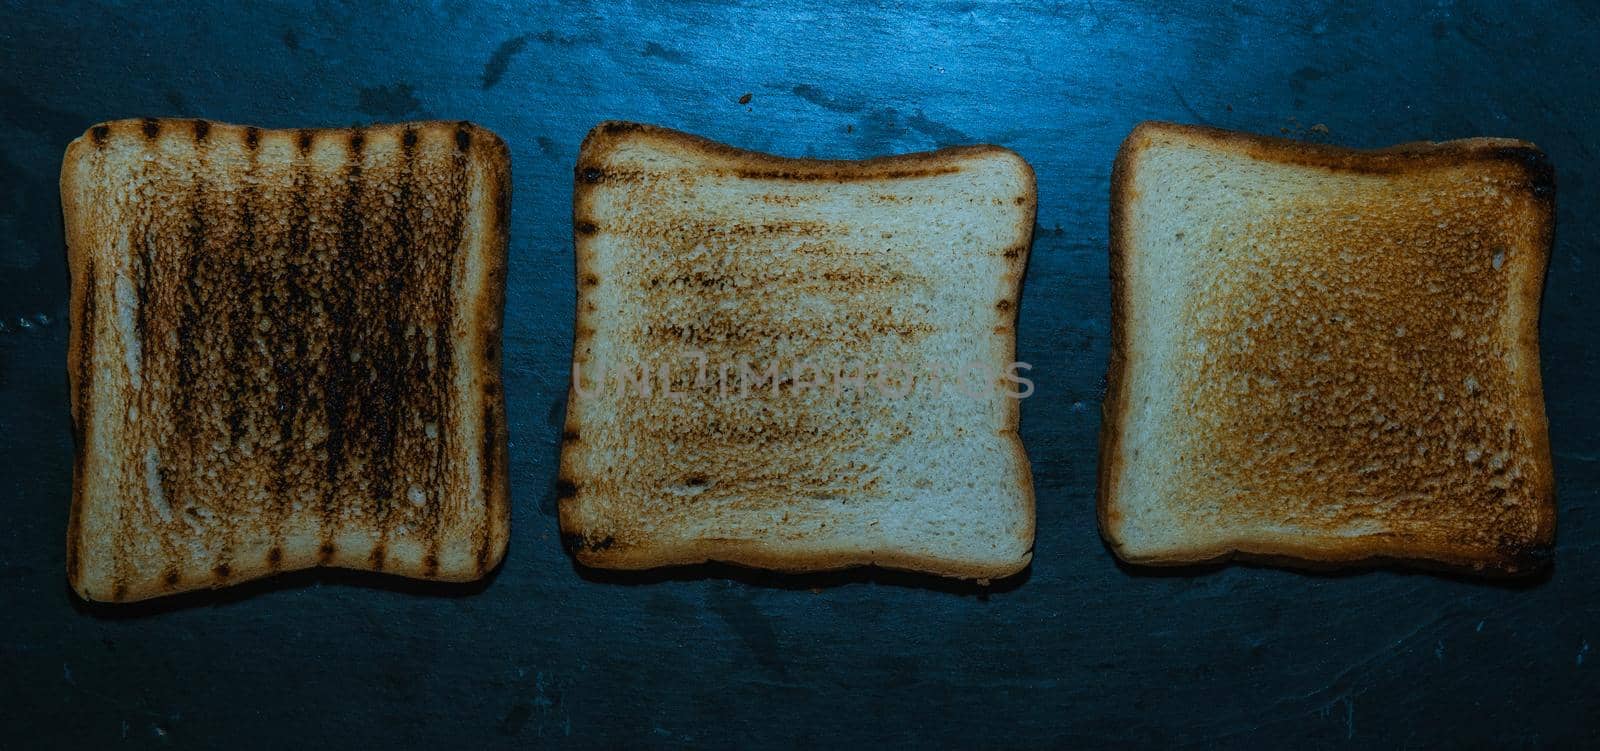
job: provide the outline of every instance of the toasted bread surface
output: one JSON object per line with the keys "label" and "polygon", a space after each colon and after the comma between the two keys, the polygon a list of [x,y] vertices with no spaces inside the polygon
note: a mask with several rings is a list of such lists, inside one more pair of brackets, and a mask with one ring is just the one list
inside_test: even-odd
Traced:
{"label": "toasted bread surface", "polygon": [[1546,157],[1531,144],[1504,139],[1474,139],[1360,151],[1163,123],[1144,123],[1126,139],[1114,168],[1111,219],[1113,338],[1102,432],[1098,507],[1102,532],[1119,557],[1138,564],[1189,564],[1234,556],[1311,565],[1393,560],[1506,575],[1535,571],[1548,560],[1555,535],[1554,485],[1540,379],[1537,331],[1540,296],[1553,233],[1554,176]]}
{"label": "toasted bread surface", "polygon": [[508,535],[507,444],[499,356],[509,197],[509,159],[500,138],[470,123],[423,122],[354,129],[271,130],[196,120],[145,119],[109,122],[93,127],[67,148],[60,180],[72,286],[69,374],[77,451],[67,543],[69,583],[89,600],[130,601],[325,565],[443,580],[471,580],[496,566]]}
{"label": "toasted bread surface", "polygon": [[[1006,395],[997,377],[1014,356],[1014,320],[1036,203],[1032,170],[1012,152],[988,145],[855,162],[793,159],[742,151],[675,131],[613,121],[596,127],[583,144],[575,174],[574,220],[578,283],[574,370],[561,455],[560,514],[563,536],[579,561],[589,566],[629,569],[717,561],[785,571],[816,571],[869,564],[974,579],[1002,578],[1027,566],[1033,537],[1033,496],[1029,468],[1017,433],[1018,399]],[[939,365],[974,364],[969,391],[958,394],[953,375],[940,395],[929,386]],[[642,369],[653,376],[650,394],[617,374]]]}

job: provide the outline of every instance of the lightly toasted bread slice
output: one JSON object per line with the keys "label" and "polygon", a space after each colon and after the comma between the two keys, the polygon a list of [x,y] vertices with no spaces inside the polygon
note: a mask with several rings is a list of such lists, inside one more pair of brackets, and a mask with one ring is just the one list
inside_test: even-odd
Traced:
{"label": "lightly toasted bread slice", "polygon": [[1541,387],[1537,331],[1542,286],[1553,232],[1554,172],[1542,153],[1528,142],[1482,138],[1360,151],[1152,121],[1127,137],[1115,162],[1111,215],[1113,338],[1103,422],[1098,506],[1102,532],[1118,556],[1130,562],[1160,565],[1196,563],[1235,556],[1320,567],[1371,560],[1499,574],[1523,574],[1540,568],[1550,557],[1555,525],[1553,478]]}
{"label": "lightly toasted bread slice", "polygon": [[353,129],[270,130],[196,120],[144,119],[97,124],[67,148],[60,181],[71,277],[70,395],[77,450],[67,542],[67,572],[72,588],[89,601],[131,601],[323,565],[450,581],[474,580],[499,563],[508,537],[506,434],[499,356],[509,199],[509,154],[497,135],[469,123],[422,122]]}
{"label": "lightly toasted bread slice", "polygon": [[[1002,389],[1001,372],[1013,357],[1016,308],[1037,202],[1033,174],[1019,155],[999,147],[977,146],[861,161],[792,159],[739,150],[680,132],[633,123],[607,122],[593,129],[582,146],[575,174],[574,216],[578,287],[573,386],[568,399],[558,495],[561,530],[578,561],[592,567],[634,569],[717,561],[792,573],[869,565],[978,580],[1006,577],[1027,566],[1034,533],[1033,493],[1028,463],[1018,435],[1018,390]],[[939,382],[938,367],[968,363],[976,367]],[[654,377],[647,394],[636,385],[642,371]]]}

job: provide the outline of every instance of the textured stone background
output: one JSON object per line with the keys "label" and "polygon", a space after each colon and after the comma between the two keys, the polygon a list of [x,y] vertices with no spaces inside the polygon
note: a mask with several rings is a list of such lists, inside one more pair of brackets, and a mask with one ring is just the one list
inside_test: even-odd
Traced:
{"label": "textured stone background", "polygon": [[[875,4],[836,8],[779,2],[614,3],[541,9],[520,3],[170,5],[6,3],[0,14],[0,655],[0,747],[393,745],[749,746],[1110,744],[1293,747],[1600,744],[1599,528],[1590,518],[1600,484],[1593,377],[1600,264],[1594,171],[1600,19],[1593,4],[1329,2],[1268,5],[1119,2]],[[482,587],[441,589],[340,572],[300,574],[222,592],[109,610],[75,602],[63,581],[63,543],[71,454],[65,387],[66,285],[56,179],[65,144],[98,120],[142,115],[193,116],[268,126],[334,125],[432,117],[472,119],[502,134],[514,150],[515,192],[505,351],[514,458],[514,534],[505,567]],[[572,331],[571,167],[585,130],[605,117],[655,122],[777,154],[856,157],[985,140],[1013,147],[1039,174],[1039,223],[1021,311],[1019,357],[1034,364],[1038,392],[1024,404],[1023,430],[1038,485],[1038,548],[1030,572],[990,591],[882,572],[787,578],[713,568],[620,578],[575,570],[557,541],[553,485]],[[1543,315],[1544,370],[1560,498],[1560,543],[1550,577],[1514,587],[1396,571],[1320,577],[1244,566],[1156,576],[1119,567],[1097,536],[1093,507],[1100,383],[1107,352],[1106,205],[1110,164],[1121,137],[1142,118],[1172,119],[1358,146],[1498,134],[1537,141],[1558,165],[1560,218]]]}

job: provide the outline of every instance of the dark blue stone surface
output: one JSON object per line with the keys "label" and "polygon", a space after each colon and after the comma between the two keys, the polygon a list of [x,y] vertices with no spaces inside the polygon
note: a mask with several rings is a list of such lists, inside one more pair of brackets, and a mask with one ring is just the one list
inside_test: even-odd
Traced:
{"label": "dark blue stone surface", "polygon": [[[1600,272],[1596,173],[1600,11],[1593,3],[1351,2],[1269,4],[1142,2],[802,4],[798,2],[605,3],[565,6],[447,1],[422,4],[7,2],[0,11],[0,748],[158,746],[265,748],[393,746],[770,747],[1103,745],[1305,747],[1591,746],[1600,745],[1600,529],[1593,517],[1600,474],[1595,372]],[[75,601],[63,581],[63,545],[72,451],[65,385],[66,281],[56,180],[64,145],[98,120],[144,115],[191,116],[268,126],[340,125],[414,118],[472,119],[502,134],[514,151],[515,191],[504,353],[512,435],[514,534],[503,570],[481,587],[436,589],[372,576],[318,572],[127,608],[97,608]],[[798,579],[712,568],[624,578],[575,570],[557,540],[553,487],[572,325],[571,168],[585,130],[606,117],[658,123],[776,154],[857,157],[981,141],[1005,144],[1029,158],[1039,175],[1039,222],[1021,310],[1019,351],[1039,389],[1024,405],[1023,430],[1038,488],[1038,547],[1030,572],[991,591],[871,571]],[[1516,587],[1387,570],[1326,577],[1244,566],[1159,576],[1120,567],[1098,539],[1093,507],[1100,386],[1108,349],[1107,192],[1113,152],[1130,127],[1153,117],[1360,146],[1486,134],[1537,141],[1558,166],[1559,225],[1543,309],[1543,365],[1560,500],[1560,541],[1551,575]]]}

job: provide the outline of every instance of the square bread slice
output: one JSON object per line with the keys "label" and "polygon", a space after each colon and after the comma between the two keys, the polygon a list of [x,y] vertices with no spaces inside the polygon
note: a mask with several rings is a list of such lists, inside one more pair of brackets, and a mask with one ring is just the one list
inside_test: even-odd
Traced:
{"label": "square bread slice", "polygon": [[1508,574],[1536,570],[1550,557],[1555,521],[1552,471],[1540,379],[1537,327],[1542,286],[1553,232],[1554,174],[1543,154],[1528,142],[1475,139],[1359,151],[1179,125],[1145,122],[1127,138],[1114,165],[1111,219],[1113,337],[1102,436],[1099,507],[1102,532],[1120,558],[1142,564],[1193,564],[1235,555],[1318,567],[1373,559]]}
{"label": "square bread slice", "polygon": [[71,276],[70,390],[77,451],[67,541],[67,575],[74,590],[91,601],[131,601],[321,565],[453,581],[477,579],[499,562],[508,537],[506,434],[499,359],[509,193],[509,154],[498,136],[468,123],[423,122],[358,129],[268,130],[201,121],[145,119],[98,124],[68,146],[60,182]]}
{"label": "square bread slice", "polygon": [[578,293],[573,382],[567,407],[559,492],[560,528],[579,562],[592,567],[632,569],[716,561],[796,573],[872,565],[982,581],[1016,573],[1028,563],[1035,527],[1030,469],[1017,432],[1021,386],[1005,381],[1014,351],[1014,319],[1035,213],[1034,174],[1020,156],[999,147],[979,146],[855,162],[783,158],[735,149],[672,130],[612,121],[596,127],[584,142],[576,169],[574,208]]}

